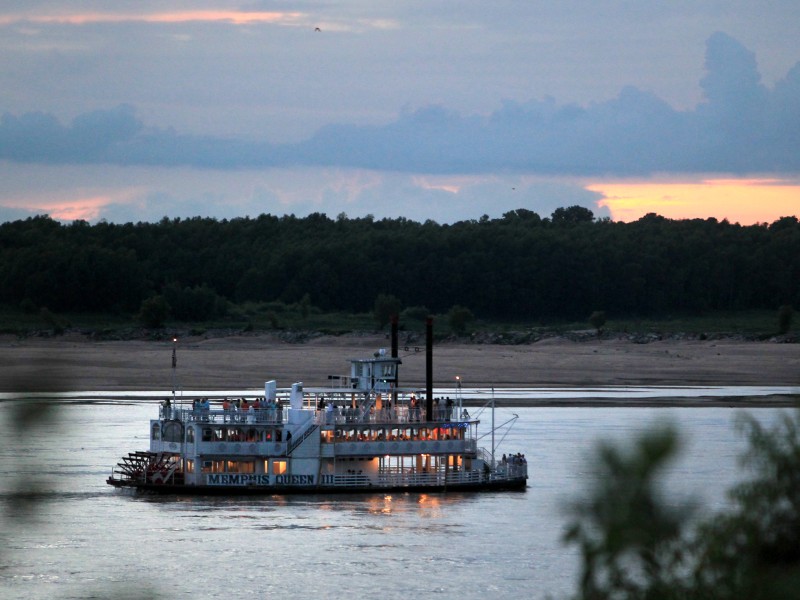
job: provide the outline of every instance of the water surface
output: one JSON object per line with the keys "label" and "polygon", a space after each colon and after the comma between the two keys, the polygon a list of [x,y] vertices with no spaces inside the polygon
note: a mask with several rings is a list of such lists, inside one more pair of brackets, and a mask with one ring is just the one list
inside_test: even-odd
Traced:
{"label": "water surface", "polygon": [[[583,489],[589,475],[589,455],[598,438],[626,440],[649,425],[668,419],[678,424],[687,441],[683,458],[670,468],[666,484],[673,499],[698,496],[708,511],[725,506],[725,489],[742,475],[735,458],[746,445],[731,425],[737,410],[722,408],[543,408],[497,409],[496,423],[506,422],[515,412],[520,417],[497,451],[525,453],[531,477],[527,492],[468,494],[416,494],[224,498],[152,497],[125,494],[106,485],[104,480],[123,453],[147,448],[147,421],[157,413],[154,403],[63,404],[52,424],[22,430],[9,419],[11,402],[0,403],[0,498],[2,502],[0,587],[4,598],[37,598],[112,597],[127,589],[147,598],[153,591],[164,597],[243,598],[253,596],[340,598],[344,596],[398,598],[435,596],[461,599],[566,597],[574,588],[578,565],[575,551],[560,542],[566,522],[563,507]],[[45,502],[25,518],[9,500],[18,479],[38,489]],[[752,411],[760,419],[771,420],[780,412],[777,408]]]}

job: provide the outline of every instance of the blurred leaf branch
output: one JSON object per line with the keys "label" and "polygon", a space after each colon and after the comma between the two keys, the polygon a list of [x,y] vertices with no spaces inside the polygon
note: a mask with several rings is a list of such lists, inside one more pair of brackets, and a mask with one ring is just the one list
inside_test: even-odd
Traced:
{"label": "blurred leaf branch", "polygon": [[665,466],[676,457],[681,442],[675,426],[660,426],[642,434],[627,447],[603,442],[597,449],[592,477],[586,496],[570,506],[570,521],[563,539],[580,549],[582,565],[576,600],[738,599],[765,600],[800,598],[800,409],[784,414],[778,423],[768,428],[749,414],[738,415],[737,427],[748,438],[748,449],[741,461],[751,468],[751,477],[730,490],[731,508],[698,520],[695,502],[674,502],[663,493],[661,482]]}

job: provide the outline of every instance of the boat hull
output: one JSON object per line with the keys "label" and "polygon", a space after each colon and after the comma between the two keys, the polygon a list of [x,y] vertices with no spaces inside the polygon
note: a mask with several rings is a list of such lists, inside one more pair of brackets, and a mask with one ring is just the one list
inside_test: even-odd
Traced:
{"label": "boat hull", "polygon": [[328,486],[324,485],[304,486],[241,486],[164,484],[144,483],[108,478],[107,483],[117,488],[130,489],[140,492],[168,495],[247,496],[315,494],[347,494],[370,493],[403,492],[442,493],[453,492],[518,491],[525,491],[528,482],[525,478],[456,483],[437,485],[375,485],[353,486]]}

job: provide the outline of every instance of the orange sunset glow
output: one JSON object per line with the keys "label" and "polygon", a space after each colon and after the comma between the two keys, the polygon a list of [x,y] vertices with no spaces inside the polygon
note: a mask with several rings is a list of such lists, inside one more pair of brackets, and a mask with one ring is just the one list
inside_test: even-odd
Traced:
{"label": "orange sunset glow", "polygon": [[100,196],[83,198],[72,201],[48,204],[42,207],[52,218],[63,221],[83,220],[90,221],[98,218],[102,209],[111,202],[111,198]]}
{"label": "orange sunset glow", "polygon": [[588,185],[586,189],[602,194],[603,198],[598,204],[609,209],[615,221],[629,222],[636,220],[649,213],[655,213],[670,219],[714,218],[744,225],[774,221],[781,217],[800,215],[800,184],[794,181],[764,178],[760,179],[707,179],[694,182],[605,182]]}

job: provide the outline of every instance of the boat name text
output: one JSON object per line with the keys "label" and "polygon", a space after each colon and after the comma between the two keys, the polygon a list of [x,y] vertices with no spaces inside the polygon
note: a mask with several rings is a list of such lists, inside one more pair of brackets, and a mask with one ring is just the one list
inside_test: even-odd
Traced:
{"label": "boat name text", "polygon": [[[253,485],[262,486],[267,486],[272,485],[269,474],[208,474],[207,479],[208,485],[239,486],[249,486]],[[312,475],[275,475],[274,485],[315,485],[315,477]]]}

